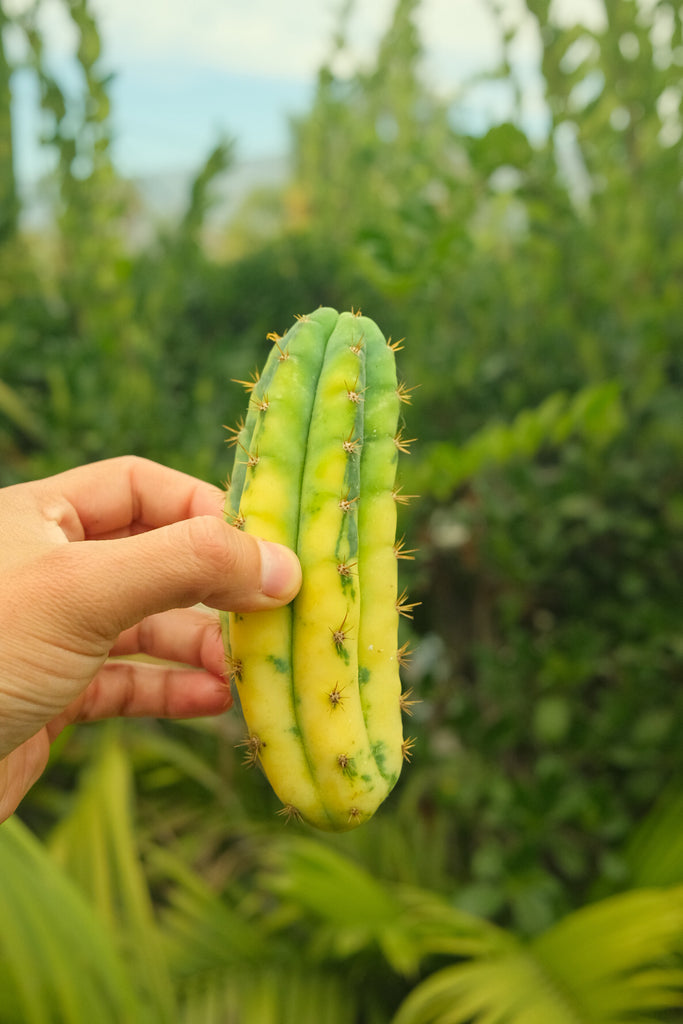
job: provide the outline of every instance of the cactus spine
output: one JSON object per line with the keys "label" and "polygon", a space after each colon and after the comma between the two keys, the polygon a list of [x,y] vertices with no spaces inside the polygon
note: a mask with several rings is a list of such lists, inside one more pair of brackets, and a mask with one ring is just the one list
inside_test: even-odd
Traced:
{"label": "cactus spine", "polygon": [[283,338],[277,338],[260,377],[247,385],[251,393],[245,424],[235,434],[236,453],[225,515],[235,526],[294,548],[300,559],[303,576],[301,591],[289,607],[259,613],[223,615],[226,650],[248,730],[247,761],[260,763],[288,813],[326,830],[345,830],[369,819],[396,782],[410,744],[403,741],[401,708],[405,708],[399,675],[398,618],[407,607],[397,595],[397,569],[395,477],[399,450],[406,450],[398,429],[401,390],[397,385],[394,351],[372,319],[324,307],[298,320]]}

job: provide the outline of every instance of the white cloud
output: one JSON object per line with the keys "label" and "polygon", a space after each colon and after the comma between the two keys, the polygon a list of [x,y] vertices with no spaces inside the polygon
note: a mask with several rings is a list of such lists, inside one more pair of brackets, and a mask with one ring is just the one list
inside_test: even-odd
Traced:
{"label": "white cloud", "polygon": [[[328,54],[337,19],[339,0],[249,0],[196,0],[191,4],[178,0],[94,0],[108,52],[118,66],[126,58],[155,60],[172,56],[184,63],[198,62],[233,72],[271,74],[276,77],[310,78]],[[423,0],[418,18],[430,59],[447,72],[454,72],[458,64],[480,63],[495,55],[491,17],[486,0]],[[360,61],[370,56],[390,22],[396,0],[375,0],[356,4],[349,26],[353,52]],[[505,0],[504,6],[516,12],[523,7],[521,0]]]}
{"label": "white cloud", "polygon": [[307,78],[324,57],[334,22],[331,5],[310,0],[251,0],[246,4],[241,0],[193,0],[192,4],[178,0],[94,0],[111,59],[117,64],[129,58],[156,60],[174,58],[184,63],[197,63],[236,73],[245,72],[276,77]]}
{"label": "white cloud", "polygon": [[[231,72],[309,80],[328,54],[341,0],[195,0],[91,0],[103,38],[106,61],[118,71],[131,63],[177,61],[181,67],[196,64]],[[423,0],[417,14],[428,57],[428,66],[436,76],[454,83],[474,68],[494,63],[498,53],[498,37],[488,0]],[[353,53],[360,61],[371,56],[392,15],[396,0],[359,1],[353,11],[350,26]],[[53,50],[65,51],[73,48],[74,34],[67,17],[63,0],[43,0],[41,16]],[[533,22],[522,0],[498,0],[505,22],[523,26],[519,36],[519,48],[534,56]],[[580,19],[600,24],[603,0],[555,0],[554,9],[566,22]],[[4,0],[10,12],[27,9],[32,0]]]}
{"label": "white cloud", "polygon": [[[263,153],[286,145],[286,114],[305,108],[316,73],[330,53],[342,0],[120,0],[90,0],[102,37],[104,67],[115,72],[115,116],[118,160],[130,169],[180,161],[196,162],[208,149],[219,128],[235,133],[245,153]],[[479,69],[495,67],[500,57],[500,33],[491,9],[497,5],[505,24],[516,28],[513,61],[527,88],[525,114],[534,125],[542,115],[536,70],[539,54],[538,29],[523,0],[422,0],[417,16],[426,59],[424,70],[432,86],[448,95]],[[334,69],[345,72],[351,63],[372,61],[378,43],[389,26],[397,0],[356,0],[348,26],[350,55]],[[65,0],[41,0],[40,13],[47,53],[56,58],[73,53],[76,37]],[[553,0],[553,10],[566,21],[589,20],[598,28],[604,12],[601,0]],[[506,98],[499,92],[469,98],[474,120],[500,116]],[[28,139],[35,130],[35,114],[27,98],[21,112],[21,162],[28,167],[36,156]],[[35,0],[3,0],[8,14],[29,9]]]}

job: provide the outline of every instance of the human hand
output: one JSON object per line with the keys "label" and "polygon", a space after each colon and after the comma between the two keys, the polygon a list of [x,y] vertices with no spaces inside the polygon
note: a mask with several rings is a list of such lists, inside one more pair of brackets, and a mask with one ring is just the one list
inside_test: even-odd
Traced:
{"label": "human hand", "polygon": [[[137,457],[121,457],[74,469],[53,477],[0,489],[0,822],[10,815],[47,765],[50,742],[67,724],[123,715],[180,718],[216,714],[231,706],[230,689],[224,678],[224,656],[217,618],[192,606],[200,603],[223,610],[252,611],[283,605],[294,597],[301,583],[299,562],[290,550],[255,539],[222,521],[222,491],[189,476]],[[187,668],[108,660],[110,656],[142,653],[196,667]]]}

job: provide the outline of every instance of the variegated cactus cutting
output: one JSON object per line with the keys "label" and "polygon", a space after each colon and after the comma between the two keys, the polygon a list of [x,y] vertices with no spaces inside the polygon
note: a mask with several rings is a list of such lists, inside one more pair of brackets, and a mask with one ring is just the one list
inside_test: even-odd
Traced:
{"label": "variegated cactus cutting", "polygon": [[323,308],[299,318],[283,337],[272,335],[273,347],[261,374],[246,384],[251,396],[243,424],[233,433],[236,450],[225,515],[234,526],[296,550],[302,566],[302,588],[290,606],[266,612],[223,615],[223,628],[229,667],[236,685],[247,729],[247,761],[260,764],[283,805],[282,812],[326,830],[348,830],[367,820],[394,787],[412,742],[403,736],[402,714],[413,703],[402,689],[399,669],[407,651],[398,646],[399,615],[410,615],[413,607],[398,589],[398,560],[411,554],[396,539],[397,507],[396,473],[399,453],[409,447],[399,427],[401,401],[409,401],[409,390],[397,382],[395,352],[399,345],[387,341],[374,321],[359,314]]}

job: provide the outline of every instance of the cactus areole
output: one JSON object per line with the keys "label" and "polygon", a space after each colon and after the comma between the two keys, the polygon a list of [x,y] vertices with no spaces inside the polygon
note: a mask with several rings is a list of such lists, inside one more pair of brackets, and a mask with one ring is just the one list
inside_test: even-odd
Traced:
{"label": "cactus areole", "polygon": [[289,606],[267,612],[223,614],[223,630],[229,666],[247,727],[246,762],[260,764],[283,805],[281,813],[327,830],[343,831],[368,820],[395,785],[412,741],[403,739],[402,712],[411,703],[402,692],[399,670],[405,648],[398,649],[398,618],[412,609],[397,589],[397,559],[410,556],[396,540],[396,474],[398,455],[408,444],[398,427],[400,405],[407,391],[396,383],[395,349],[372,320],[358,314],[322,308],[298,319],[284,336],[271,335],[274,345],[261,374],[245,385],[250,394],[247,416],[234,434],[235,460],[226,502],[226,518],[236,527],[295,549],[301,563],[303,579],[299,594]]}

